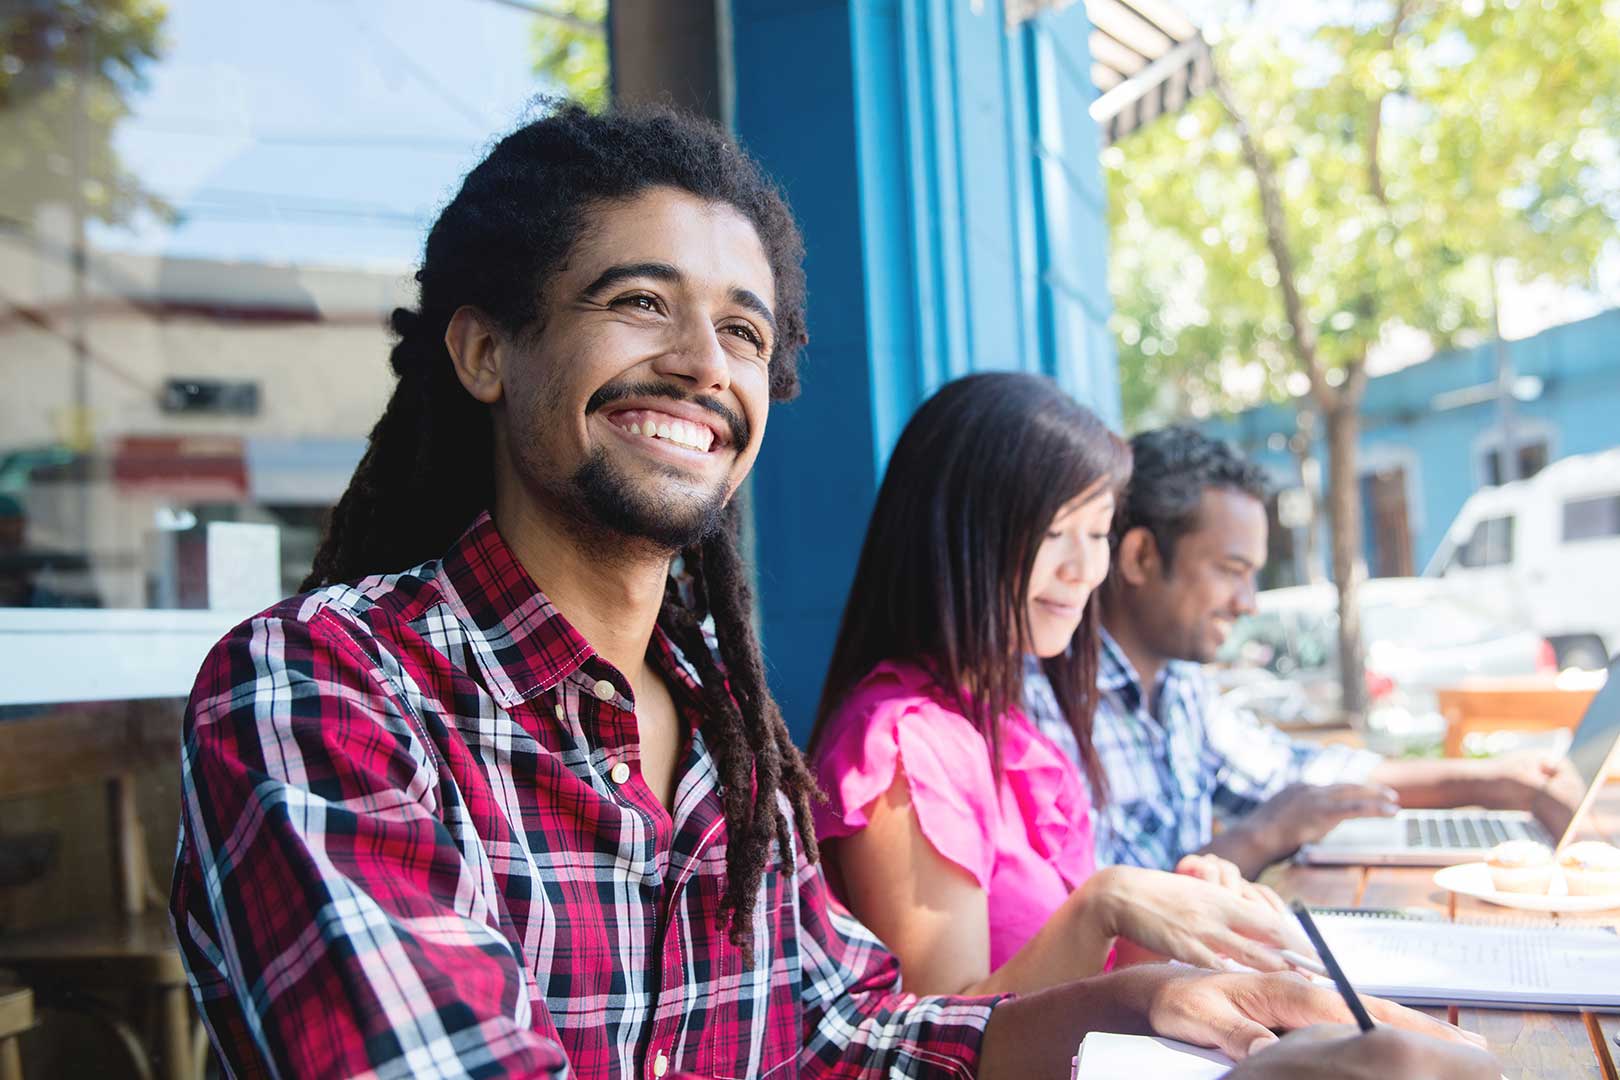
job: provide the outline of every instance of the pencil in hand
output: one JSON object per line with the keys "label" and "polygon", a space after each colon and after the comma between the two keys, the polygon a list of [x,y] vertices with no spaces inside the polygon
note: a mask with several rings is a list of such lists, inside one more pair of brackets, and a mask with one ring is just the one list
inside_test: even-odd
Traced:
{"label": "pencil in hand", "polygon": [[1308,909],[1302,902],[1295,900],[1292,905],[1292,909],[1317,952],[1328,975],[1333,981],[1362,1032],[1373,1031],[1374,1024],[1364,1005],[1323,938]]}

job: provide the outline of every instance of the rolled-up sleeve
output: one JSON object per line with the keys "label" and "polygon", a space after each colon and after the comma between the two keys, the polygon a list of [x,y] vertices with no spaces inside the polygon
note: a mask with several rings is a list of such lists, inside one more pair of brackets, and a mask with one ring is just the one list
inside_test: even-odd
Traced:
{"label": "rolled-up sleeve", "polygon": [[805,1034],[798,1076],[818,1080],[877,1078],[970,1078],[977,1074],[980,1044],[992,1010],[1002,997],[922,997],[902,992],[898,960],[829,893],[820,867],[801,864],[798,870],[799,925]]}
{"label": "rolled-up sleeve", "polygon": [[1319,785],[1363,782],[1383,759],[1379,754],[1343,745],[1319,745],[1293,740],[1289,735],[1259,720],[1251,711],[1234,708],[1214,693],[1206,678],[1199,678],[1194,691],[1197,701],[1193,715],[1205,716],[1205,768],[1214,775],[1213,803],[1216,814],[1229,819],[1247,814],[1292,782]]}

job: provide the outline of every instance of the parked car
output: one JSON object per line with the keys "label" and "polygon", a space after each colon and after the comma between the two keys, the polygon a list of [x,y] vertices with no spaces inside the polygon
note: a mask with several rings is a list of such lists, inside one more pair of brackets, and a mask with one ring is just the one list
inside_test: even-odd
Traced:
{"label": "parked car", "polygon": [[1464,589],[1503,620],[1543,635],[1554,647],[1560,668],[1605,669],[1610,656],[1620,650],[1620,449],[1557,460],[1528,479],[1478,491],[1465,502],[1425,573]]}
{"label": "parked car", "polygon": [[[1380,578],[1364,582],[1359,593],[1370,703],[1397,702],[1415,713],[1434,709],[1434,691],[1473,675],[1510,675],[1555,672],[1554,650],[1541,636],[1509,625],[1463,595],[1447,581],[1421,578]],[[1279,723],[1324,723],[1338,720],[1341,696],[1337,649],[1337,593],[1331,583],[1267,590],[1258,595],[1257,613],[1236,623],[1220,657],[1226,668],[1216,679],[1229,701]]]}

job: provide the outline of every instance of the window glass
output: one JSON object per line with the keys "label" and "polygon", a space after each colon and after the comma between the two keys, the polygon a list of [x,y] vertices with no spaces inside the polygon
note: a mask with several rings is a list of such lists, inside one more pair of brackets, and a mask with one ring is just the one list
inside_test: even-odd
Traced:
{"label": "window glass", "polygon": [[[1548,462],[1548,448],[1545,438],[1537,438],[1517,443],[1517,479],[1528,479],[1542,470]],[[1485,451],[1482,458],[1483,481],[1485,486],[1496,486],[1505,482],[1502,458],[1502,448],[1498,446]]]}
{"label": "window glass", "polygon": [[1520,446],[1518,452],[1518,477],[1529,478],[1540,472],[1548,463],[1548,452],[1546,440],[1537,440]]}
{"label": "window glass", "polygon": [[1495,620],[1453,599],[1442,597],[1427,597],[1419,601],[1392,601],[1385,603],[1362,605],[1363,636],[1367,642],[1384,641],[1410,647],[1467,645],[1502,636],[1507,633]]}
{"label": "window glass", "polygon": [[601,101],[606,85],[603,0],[559,0],[550,19],[536,5],[498,0],[287,0],[271,4],[208,0],[30,0],[0,6],[0,606],[208,607],[222,595],[209,551],[244,563],[263,592],[292,592],[307,571],[326,512],[343,489],[390,389],[387,313],[414,300],[411,275],[431,219],[493,137],[517,124],[539,94],[566,91]]}
{"label": "window glass", "polygon": [[1457,548],[1454,558],[1455,565],[1466,568],[1480,568],[1510,564],[1512,560],[1514,520],[1511,514],[1484,519],[1477,523],[1468,540]]}
{"label": "window glass", "polygon": [[1260,612],[1243,617],[1236,622],[1217,656],[1219,662],[1248,667],[1265,667],[1275,671],[1292,653],[1288,630],[1281,615]]}
{"label": "window glass", "polygon": [[1296,630],[1296,659],[1300,670],[1309,672],[1322,669],[1337,661],[1337,634],[1338,620],[1335,612],[1322,613],[1300,613]]}
{"label": "window glass", "polygon": [[1564,540],[1570,542],[1620,536],[1620,493],[1609,495],[1582,498],[1566,501],[1563,505],[1562,535]]}

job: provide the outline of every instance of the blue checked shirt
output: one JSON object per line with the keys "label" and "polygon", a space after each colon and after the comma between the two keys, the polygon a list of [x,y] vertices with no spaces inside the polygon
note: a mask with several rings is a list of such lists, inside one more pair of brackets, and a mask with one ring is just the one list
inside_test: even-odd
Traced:
{"label": "blue checked shirt", "polygon": [[[1227,820],[1247,814],[1290,783],[1362,782],[1382,758],[1364,750],[1299,743],[1247,713],[1221,705],[1199,663],[1170,660],[1158,680],[1157,709],[1151,712],[1138,675],[1122,650],[1104,630],[1098,676],[1099,701],[1092,734],[1109,784],[1108,802],[1095,817],[1099,865],[1124,864],[1171,870],[1182,855],[1198,850],[1211,841],[1216,813]],[[1078,761],[1076,738],[1037,662],[1026,667],[1025,708],[1040,730]]]}

